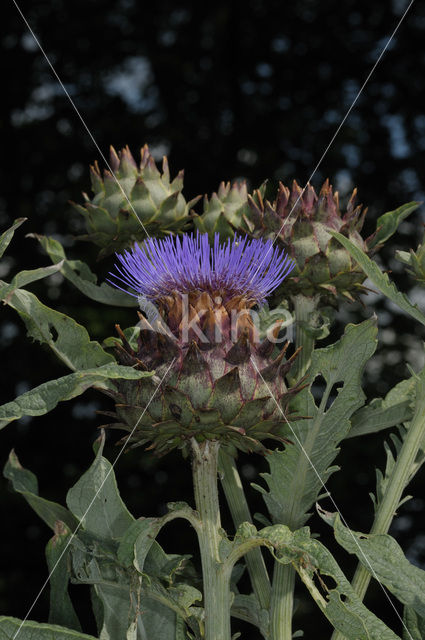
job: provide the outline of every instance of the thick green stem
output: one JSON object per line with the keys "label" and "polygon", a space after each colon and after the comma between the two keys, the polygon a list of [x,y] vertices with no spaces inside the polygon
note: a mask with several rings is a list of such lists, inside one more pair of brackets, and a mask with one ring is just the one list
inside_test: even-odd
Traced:
{"label": "thick green stem", "polygon": [[312,315],[316,311],[318,302],[318,296],[312,297],[307,297],[300,294],[292,297],[295,313],[296,347],[303,347],[294,364],[295,368],[292,377],[298,379],[304,375],[309,368],[314,347],[314,338],[308,329],[312,324]]}
{"label": "thick green stem", "polygon": [[[276,562],[274,568],[271,602],[271,640],[292,640],[292,624],[295,576],[295,570],[290,566],[281,564]],[[310,298],[300,295],[292,297],[295,314],[296,347],[302,347],[301,351],[295,361],[295,371],[290,377],[296,381],[306,373],[310,365],[315,342],[312,333],[308,331],[317,308],[319,300],[318,296]],[[282,523],[292,528],[297,520],[297,514],[292,512],[290,521]],[[294,510],[299,506],[295,503]],[[282,487],[283,492],[286,487]]]}
{"label": "thick green stem", "polygon": [[271,640],[291,640],[292,636],[292,624],[295,575],[295,571],[291,565],[286,565],[276,562],[274,568],[271,604],[270,629],[270,634]]}
{"label": "thick green stem", "polygon": [[219,551],[221,523],[217,485],[217,467],[219,443],[210,441],[200,444],[192,440],[192,465],[195,501],[200,520],[200,524],[197,531],[199,541],[203,576],[203,592],[205,616],[205,640],[230,640],[231,636],[230,615],[230,573],[227,566],[221,563]]}
{"label": "thick green stem", "polygon": [[[236,528],[244,522],[248,522],[252,523],[252,519],[241,481],[234,458],[222,449],[219,455],[219,466],[222,486],[227,500],[234,524]],[[245,558],[250,577],[253,590],[262,608],[268,609],[270,602],[270,598],[271,586],[261,550],[257,548],[246,554]]]}
{"label": "thick green stem", "polygon": [[[417,384],[417,397],[415,414],[404,440],[403,444],[390,477],[383,497],[376,512],[374,522],[370,534],[383,534],[387,533],[394,517],[403,492],[411,477],[417,455],[425,439],[425,383],[422,378]],[[370,571],[362,565],[358,564],[352,583],[353,588],[362,600],[366,593],[371,577]],[[339,632],[335,631],[331,640],[342,640],[345,636]]]}

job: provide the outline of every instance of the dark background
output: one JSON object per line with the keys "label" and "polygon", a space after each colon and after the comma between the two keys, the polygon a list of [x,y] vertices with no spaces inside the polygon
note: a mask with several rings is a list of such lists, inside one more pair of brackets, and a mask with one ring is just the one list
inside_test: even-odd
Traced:
{"label": "dark background", "polygon": [[[295,3],[248,1],[242,6],[235,3],[104,1],[38,0],[20,6],[102,151],[129,144],[134,153],[147,141],[157,159],[167,152],[173,174],[185,167],[185,198],[216,190],[220,181],[245,176],[254,188],[265,179],[306,182],[408,4],[401,0],[371,4],[365,1],[299,0]],[[28,216],[28,222],[19,229],[1,266],[1,277],[8,279],[16,270],[49,264],[33,240],[24,238],[30,232],[53,234],[64,243],[70,256],[86,260],[103,277],[108,265],[95,263],[95,250],[89,245],[73,242],[70,235],[83,232],[82,219],[68,207],[68,199],[81,201],[81,189],[89,190],[88,164],[101,157],[41,54],[12,1],[2,5],[0,130],[2,134],[0,224],[4,230],[15,217]],[[343,196],[357,184],[361,201],[370,207],[365,233],[373,231],[378,215],[412,199],[424,199],[425,110],[423,80],[425,73],[425,5],[417,1],[412,8],[313,179],[316,188],[327,175]],[[65,403],[46,416],[11,423],[0,435],[1,467],[14,446],[22,464],[38,474],[42,496],[64,502],[66,491],[90,464],[96,429],[102,422],[94,410],[111,407],[93,391],[70,403]],[[0,556],[0,613],[23,618],[47,575],[43,554],[50,532],[23,501],[0,480],[2,518]],[[359,305],[344,306],[332,337],[338,336],[342,319],[357,321],[378,309],[381,344],[364,380],[368,397],[382,394],[407,374],[405,359],[416,368],[421,365],[423,331],[376,295],[365,297],[365,310]],[[169,500],[192,499],[188,465],[177,454],[158,461],[138,450],[122,457],[115,470],[122,495],[135,516],[161,514]],[[344,471],[333,476],[328,485],[352,528],[366,531],[371,523],[372,507],[367,493],[374,488],[374,466],[384,464],[383,434],[345,442],[338,460]],[[19,317],[3,306],[0,319],[2,403],[46,380],[68,373],[45,348],[28,340]],[[58,275],[30,287],[45,303],[73,316],[98,340],[112,334],[114,323],[133,324],[132,311],[104,307],[86,300]],[[415,479],[409,492],[417,497],[402,508],[392,530],[412,560],[425,568],[424,473]],[[423,295],[392,257],[396,248],[415,247],[422,236],[423,209],[405,222],[380,259],[402,288],[423,304]],[[328,639],[329,626],[300,588],[300,604],[295,627],[305,629],[305,638]],[[196,541],[185,525],[173,525],[173,539],[161,538],[168,551],[189,551]],[[366,602],[400,633],[400,627],[379,587],[372,586]],[[84,589],[72,588],[86,632],[95,632]],[[248,484],[265,465],[263,459],[243,456],[241,471]],[[48,593],[46,589],[30,615],[34,620],[47,621]],[[335,548],[329,534],[315,516],[310,523]],[[338,559],[350,576],[355,564],[338,551]],[[265,511],[259,496],[253,491],[254,511]],[[245,638],[258,638],[257,631],[241,626]],[[106,451],[111,460],[117,455],[112,441]]]}

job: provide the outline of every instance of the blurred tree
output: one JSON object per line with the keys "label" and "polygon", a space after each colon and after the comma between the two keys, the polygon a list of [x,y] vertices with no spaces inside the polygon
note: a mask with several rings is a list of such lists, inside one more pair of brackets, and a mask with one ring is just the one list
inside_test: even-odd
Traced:
{"label": "blurred tree", "polygon": [[[186,198],[217,189],[219,181],[245,177],[254,188],[267,178],[271,179],[270,192],[277,179],[307,181],[408,4],[403,0],[374,5],[364,0],[302,0],[284,5],[276,0],[247,0],[242,10],[236,3],[167,0],[149,5],[132,0],[41,0],[35,4],[24,0],[19,5],[103,153],[128,143],[134,152],[147,141],[156,157],[168,153],[173,174],[184,166]],[[70,211],[68,199],[79,201],[81,189],[88,189],[88,164],[101,156],[12,2],[3,5],[0,32],[2,93],[0,123],[2,138],[0,224],[3,228],[15,217],[28,216],[25,232],[57,234],[72,254],[95,266],[95,251],[88,245],[74,244],[70,236],[84,230],[77,214]],[[425,5],[415,3],[312,180],[316,186],[328,175],[343,196],[357,184],[361,201],[371,205],[367,229],[373,230],[378,215],[409,200],[425,197],[421,152],[425,147],[425,114],[423,101]],[[93,391],[71,407],[65,405],[42,419],[20,421],[1,433],[1,466],[13,445],[23,462],[40,476],[42,491],[52,499],[61,499],[92,458],[90,444],[101,421],[94,412],[103,402]],[[5,483],[0,484],[3,508],[10,515],[3,521],[0,569],[0,612],[23,617],[42,583],[46,572],[42,556],[48,533],[19,498],[6,492]],[[190,490],[190,474],[178,457],[157,461],[144,454],[132,453],[119,462],[118,476],[124,496],[137,515],[159,513],[169,499],[182,499]],[[2,401],[7,401],[26,388],[65,372],[45,350],[28,342],[18,318],[5,309],[0,320],[0,343],[2,347]],[[381,309],[382,345],[366,380],[370,396],[382,393],[404,375],[403,357],[416,364],[420,330],[404,324],[403,317],[374,297]],[[350,441],[342,455],[345,466],[355,459],[355,468],[334,482],[337,502],[354,527],[366,529],[372,513],[365,494],[382,438],[370,439],[367,443]],[[58,275],[33,287],[42,300],[78,318],[98,340],[112,333],[114,323],[131,324],[131,312],[86,304]],[[19,232],[0,269],[5,279],[13,270],[47,263],[34,242]],[[409,283],[392,257],[394,249],[416,245],[420,213],[409,221],[404,222],[394,242],[381,258],[405,291]],[[416,561],[424,562],[424,544],[414,532],[415,512],[424,507],[419,498],[406,506],[399,530]],[[328,636],[326,621],[320,628],[309,602],[301,601],[297,625],[316,638]],[[247,481],[264,462],[254,458],[242,462]],[[75,594],[88,631],[93,630],[84,596]],[[47,619],[47,597],[44,593],[31,617]],[[363,312],[357,305],[345,310],[342,318],[357,321]],[[106,262],[95,267],[102,278],[111,264]],[[194,541],[183,533],[178,551]],[[380,593],[375,594],[384,611],[390,608]],[[350,514],[346,514],[344,498],[350,494]],[[258,511],[262,502],[255,496]]]}

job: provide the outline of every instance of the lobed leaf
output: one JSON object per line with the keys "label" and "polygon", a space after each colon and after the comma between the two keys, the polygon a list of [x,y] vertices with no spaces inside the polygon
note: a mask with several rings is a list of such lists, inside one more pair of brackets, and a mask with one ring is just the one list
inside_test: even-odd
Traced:
{"label": "lobed leaf", "polygon": [[[274,522],[286,524],[292,529],[300,527],[308,519],[308,512],[329,477],[337,469],[331,465],[339,450],[337,446],[349,433],[351,416],[364,402],[365,397],[361,387],[361,377],[366,363],[376,349],[376,320],[372,318],[358,325],[348,325],[342,338],[336,343],[328,347],[314,351],[308,377],[308,386],[298,394],[293,403],[293,407],[298,414],[311,417],[292,423],[293,433],[288,429],[285,435],[292,441],[284,449],[271,452],[266,458],[270,468],[270,473],[261,474],[267,484],[267,489],[253,485],[261,492]],[[311,390],[315,378],[320,375],[325,379],[325,388],[320,405],[316,407]],[[331,406],[326,408],[334,386],[339,383]]]}
{"label": "lobed leaf", "polygon": [[414,409],[416,382],[414,376],[402,381],[393,387],[384,398],[376,398],[372,400],[366,405],[355,412],[351,419],[351,428],[346,437],[347,439],[352,437],[374,433],[395,426],[399,425],[409,420],[413,417]]}
{"label": "lobed leaf", "polygon": [[309,529],[305,527],[293,532],[283,525],[276,525],[258,531],[258,536],[271,543],[276,560],[285,564],[291,563],[296,570],[318,606],[334,627],[339,631],[349,640],[401,640],[398,636],[368,609],[364,606],[331,554],[318,540],[311,538]]}
{"label": "lobed leaf", "polygon": [[412,304],[405,294],[399,292],[394,283],[391,282],[387,274],[382,272],[378,265],[373,261],[359,248],[347,238],[339,233],[334,231],[329,231],[346,249],[358,263],[368,277],[379,290],[402,310],[421,323],[425,325],[425,315],[418,309],[416,305]]}
{"label": "lobed leaf", "polygon": [[348,529],[340,520],[339,514],[325,512],[320,509],[319,513],[325,521],[333,527],[336,540],[349,553],[356,555],[361,564],[370,572],[372,576],[384,585],[404,604],[410,607],[421,617],[425,617],[425,571],[417,567],[408,561],[401,548],[393,537],[387,534],[365,534]]}
{"label": "lobed leaf", "polygon": [[48,413],[60,402],[68,400],[80,395],[93,386],[105,389],[109,388],[109,380],[123,378],[133,380],[152,375],[152,372],[143,372],[114,363],[115,364],[105,364],[96,368],[79,371],[57,379],[46,382],[19,396],[13,401],[0,406],[0,429],[9,423],[24,416],[39,416]]}

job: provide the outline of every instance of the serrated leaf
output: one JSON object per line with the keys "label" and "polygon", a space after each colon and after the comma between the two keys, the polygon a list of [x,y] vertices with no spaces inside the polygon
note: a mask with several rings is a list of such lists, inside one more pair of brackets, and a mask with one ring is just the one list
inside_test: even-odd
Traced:
{"label": "serrated leaf", "polygon": [[116,364],[106,364],[93,369],[82,370],[42,384],[18,397],[13,401],[0,406],[0,429],[11,422],[24,416],[40,416],[49,412],[60,402],[72,399],[94,386],[105,389],[109,388],[109,380],[122,378],[136,380],[152,373],[137,371],[133,368],[120,365]]}
{"label": "serrated leaf", "polygon": [[4,616],[0,616],[0,640],[14,640],[19,632],[19,640],[99,640],[93,636],[85,634],[79,631],[69,629],[56,625],[46,624],[28,620],[24,622],[16,618]]}
{"label": "serrated leaf", "polygon": [[402,310],[414,318],[421,323],[425,325],[425,315],[414,305],[410,301],[405,294],[399,292],[394,283],[391,282],[387,274],[383,273],[377,264],[373,261],[359,248],[347,238],[339,233],[334,231],[329,231],[346,249],[358,263],[368,277],[379,290]]}
{"label": "serrated leaf", "polygon": [[377,232],[369,246],[372,248],[379,244],[386,242],[396,231],[400,223],[406,218],[423,203],[413,201],[403,205],[392,211],[387,212],[378,218],[376,228],[377,228]]}
{"label": "serrated leaf", "polygon": [[351,419],[351,428],[346,437],[347,439],[353,437],[377,432],[400,424],[409,420],[413,417],[414,407],[416,380],[412,377],[402,381],[390,390],[384,398],[376,398],[372,400],[365,406],[355,412]]}
{"label": "serrated leaf", "polygon": [[66,508],[61,505],[43,498],[38,495],[38,482],[36,476],[30,471],[22,467],[14,451],[12,450],[3,471],[3,475],[11,482],[14,491],[20,493],[43,521],[54,531],[56,521],[63,521],[72,531],[77,526],[78,522],[70,512]]}
{"label": "serrated leaf", "polygon": [[[283,451],[275,450],[266,457],[271,472],[262,475],[268,485],[268,491],[264,490],[263,497],[274,522],[287,524],[292,530],[299,527],[308,519],[308,512],[330,475],[336,468],[330,466],[339,451],[337,446],[346,436],[350,427],[350,417],[364,402],[365,397],[361,387],[361,378],[365,364],[374,352],[376,347],[376,321],[372,318],[358,325],[348,325],[342,338],[336,343],[328,347],[314,351],[308,377],[308,386],[300,392],[292,404],[296,412],[311,418],[295,421],[292,426],[293,432],[288,429],[286,434],[293,444],[288,444]],[[320,406],[315,405],[311,389],[315,379],[319,374],[325,379],[326,385]],[[326,410],[326,405],[333,387],[338,383],[337,394],[330,407]]]}
{"label": "serrated leaf", "polygon": [[4,300],[7,304],[8,299],[16,289],[23,287],[31,283],[47,277],[61,270],[61,264],[59,264],[32,270],[24,270],[15,275],[10,283],[0,280],[0,300]]}
{"label": "serrated leaf", "polygon": [[78,520],[82,522],[82,529],[90,533],[100,540],[119,540],[133,523],[134,519],[120,497],[113,468],[110,462],[102,456],[104,441],[104,434],[96,457],[91,466],[68,492],[66,500],[68,508]]}
{"label": "serrated leaf", "polygon": [[50,578],[50,597],[49,624],[56,624],[81,631],[81,626],[71,601],[68,591],[68,585],[70,577],[70,571],[68,565],[68,559],[71,550],[69,544],[71,532],[63,522],[57,521],[55,525],[55,533],[54,537],[50,539],[46,547],[46,557]]}
{"label": "serrated leaf", "polygon": [[79,260],[71,260],[67,259],[64,249],[58,241],[51,237],[32,234],[40,243],[43,249],[51,259],[54,264],[61,263],[60,270],[64,277],[68,280],[87,297],[100,303],[110,305],[122,307],[138,307],[137,299],[130,295],[105,283],[97,285],[97,277],[89,268],[85,263]]}
{"label": "serrated leaf", "polygon": [[28,335],[38,341],[47,345],[71,370],[88,369],[101,366],[114,361],[113,357],[105,352],[98,342],[91,341],[86,329],[71,318],[42,304],[35,295],[22,289],[17,289],[5,302],[17,311],[27,327]]}
{"label": "serrated leaf", "polygon": [[372,576],[380,582],[404,604],[414,609],[421,617],[425,617],[425,571],[417,567],[408,561],[401,548],[393,537],[387,534],[366,534],[350,530],[342,524],[338,513],[324,513],[319,511],[325,521],[333,527],[336,540],[349,553],[356,555],[361,564],[370,572]]}
{"label": "serrated leaf", "polygon": [[[274,555],[276,559],[284,564],[291,563],[308,589],[316,603],[334,627],[342,633],[347,640],[401,640],[398,636],[370,611],[365,607],[327,548],[317,540],[311,538],[307,527],[293,532],[283,525],[275,525],[258,532],[258,536],[271,542],[274,548]],[[328,576],[332,579],[332,584],[329,584]]]}
{"label": "serrated leaf", "polygon": [[11,227],[10,227],[4,232],[0,236],[0,259],[4,253],[11,241],[13,237],[15,230],[28,219],[26,218],[17,218],[13,223]]}

